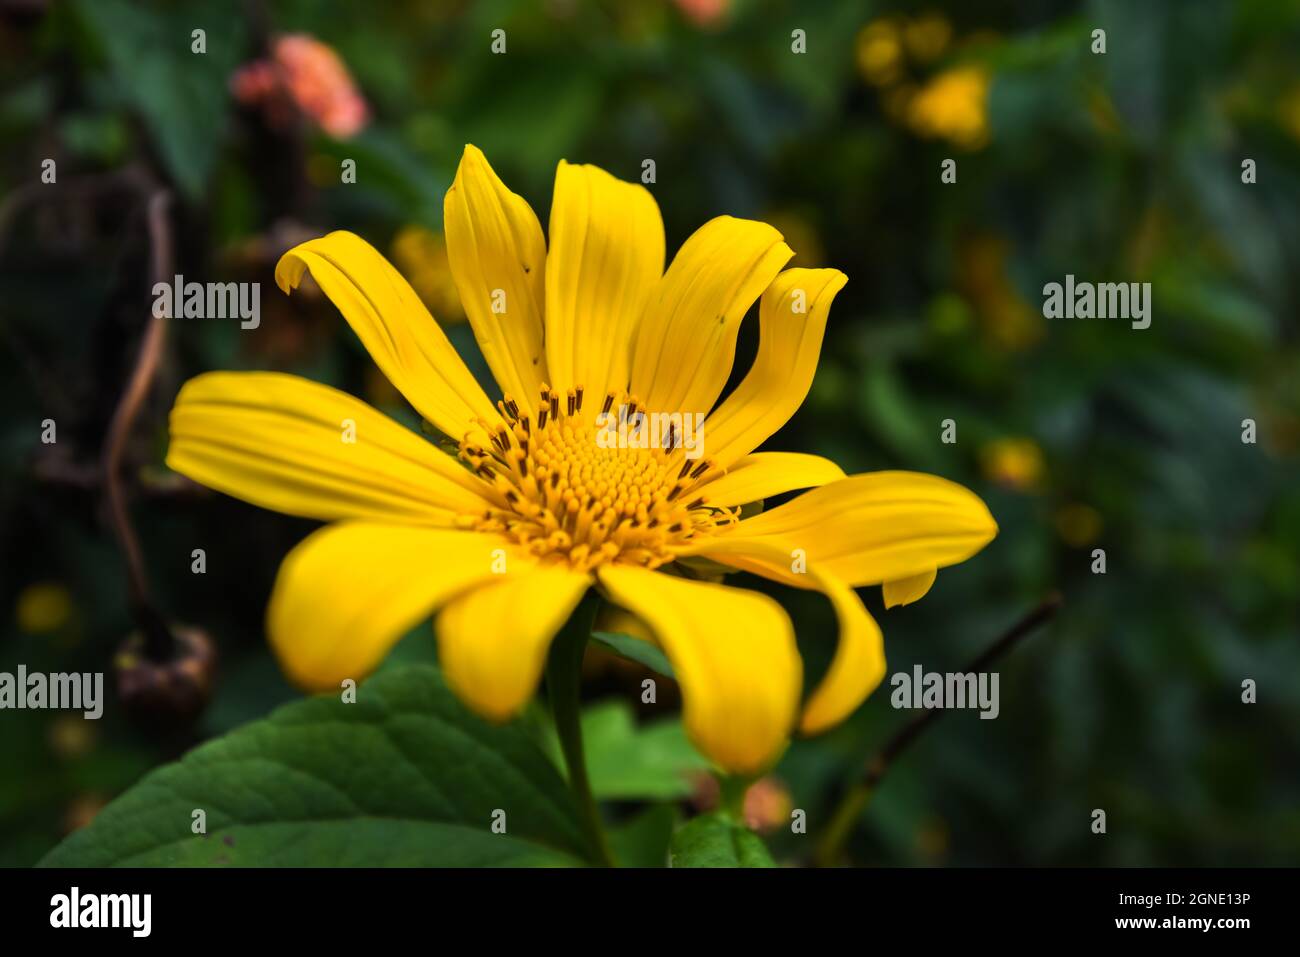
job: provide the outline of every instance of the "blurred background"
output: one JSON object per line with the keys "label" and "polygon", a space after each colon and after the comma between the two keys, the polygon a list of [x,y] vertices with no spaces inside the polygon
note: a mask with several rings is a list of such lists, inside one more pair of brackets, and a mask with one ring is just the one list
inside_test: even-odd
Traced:
{"label": "blurred background", "polygon": [[[418,429],[418,420],[376,370],[335,309],[308,285],[291,299],[275,289],[271,270],[288,246],[335,228],[350,228],[390,255],[480,374],[487,374],[458,307],[442,241],[441,204],[464,143],[476,143],[546,224],[556,161],[587,161],[634,180],[651,157],[671,252],[703,221],[723,213],[768,220],[783,232],[802,266],[836,266],[851,278],[833,309],[817,379],[805,406],[767,447],[830,455],[850,472],[894,467],[934,472],[971,486],[990,504],[1002,533],[976,560],[943,572],[925,601],[885,612],[877,588],[864,595],[885,631],[891,671],[957,671],[1054,589],[1066,598],[1060,614],[1001,661],[1001,717],[947,713],[893,766],[846,846],[860,865],[1179,865],[1300,864],[1300,4],[1290,0],[879,2],[680,0],[148,2],[144,0],[0,0],[0,671],[108,671],[135,622],[101,477],[108,423],[134,365],[152,302],[146,196],[170,190],[175,270],[191,280],[261,282],[262,322],[177,320],[122,458],[123,485],[159,614],[202,629],[221,656],[210,703],[198,716],[137,709],[113,696],[100,722],[53,710],[0,712],[0,865],[28,865],[151,768],[294,697],[265,647],[261,621],[277,563],[314,525],[256,509],[187,483],[165,469],[166,412],[184,379],[210,369],[282,369],[350,390]],[[797,742],[749,803],[779,860],[807,854],[787,824],[792,807],[816,821],[911,713],[891,709],[885,685],[851,721],[825,737]],[[1152,283],[1153,324],[1042,318],[1042,287],[1070,273],[1081,280]],[[792,609],[811,676],[826,666],[836,629],[824,600],[753,581]],[[637,702],[635,667],[591,654],[589,697]],[[396,656],[434,657],[427,625],[401,644]],[[704,786],[685,782],[675,796],[682,809],[708,803]],[[742,330],[736,379],[756,349],[753,319]],[[613,816],[635,821],[646,804],[613,803]],[[1107,810],[1107,835],[1091,833],[1093,808]],[[1258,682],[1258,703],[1242,703],[1242,680]],[[206,550],[206,574],[191,573],[192,549]],[[942,420],[956,422],[957,442],[940,442]],[[356,183],[341,183],[343,160],[356,160]],[[494,29],[505,30],[506,54],[491,53]],[[56,421],[57,443],[41,443],[45,419]],[[947,158],[956,159],[956,183],[939,181]],[[793,30],[806,33],[806,53],[791,52]],[[1243,442],[1243,419],[1257,423],[1257,442]],[[55,160],[56,182],[41,183],[44,160]]]}

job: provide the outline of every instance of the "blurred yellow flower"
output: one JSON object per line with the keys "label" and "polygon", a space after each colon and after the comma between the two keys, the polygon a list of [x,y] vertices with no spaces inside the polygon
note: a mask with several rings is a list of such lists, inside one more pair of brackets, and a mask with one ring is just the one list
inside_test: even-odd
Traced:
{"label": "blurred yellow flower", "polygon": [[915,60],[922,63],[930,62],[941,56],[947,48],[952,36],[952,28],[947,19],[938,13],[927,13],[912,20],[904,27],[903,36],[909,55]]}
{"label": "blurred yellow flower", "polygon": [[979,450],[983,472],[988,479],[1018,491],[1026,491],[1037,487],[1044,473],[1044,461],[1040,447],[1031,438],[1019,437],[1005,437],[987,443]]}
{"label": "blurred yellow flower", "polygon": [[789,265],[808,265],[820,263],[825,261],[824,249],[813,225],[804,215],[792,210],[785,210],[771,213],[764,218],[783,235],[788,245],[794,252]]}
{"label": "blurred yellow flower", "polygon": [[1072,547],[1083,547],[1096,541],[1102,528],[1101,514],[1093,507],[1077,503],[1072,503],[1061,507],[1056,513],[1055,522],[1058,532],[1065,543]]}
{"label": "blurred yellow flower", "polygon": [[16,606],[16,619],[19,630],[27,634],[36,635],[57,631],[69,620],[72,605],[69,593],[61,584],[51,582],[30,584],[19,594]]}
{"label": "blurred yellow flower", "polygon": [[1278,101],[1278,117],[1283,128],[1296,140],[1300,142],[1300,83],[1294,86]]}
{"label": "blurred yellow flower", "polygon": [[946,139],[965,149],[977,149],[989,142],[987,100],[990,78],[987,70],[978,64],[951,68],[933,78],[910,100],[907,117],[910,127],[921,136]]}
{"label": "blurred yellow flower", "polygon": [[1013,284],[1008,273],[1009,244],[1001,237],[993,234],[981,233],[963,239],[959,248],[958,265],[960,288],[977,310],[984,332],[994,345],[1007,350],[1016,351],[1027,348],[1041,339],[1044,332],[1044,323],[1041,311],[1028,303]]}
{"label": "blurred yellow flower", "polygon": [[406,277],[417,294],[440,322],[452,324],[464,322],[466,317],[458,293],[448,257],[447,248],[443,235],[418,225],[409,225],[400,230],[390,246],[395,265]]}
{"label": "blurred yellow flower", "polygon": [[96,722],[85,721],[81,713],[59,716],[49,727],[48,737],[50,747],[60,758],[73,759],[83,756],[93,748],[97,739]]}
{"label": "blurred yellow flower", "polygon": [[917,851],[924,857],[931,860],[940,858],[946,854],[950,845],[950,838],[949,829],[943,818],[929,817],[920,825],[915,833],[915,838]]}
{"label": "blurred yellow flower", "polygon": [[863,78],[873,85],[882,86],[893,82],[901,75],[902,63],[902,50],[898,25],[893,20],[881,19],[868,24],[859,31],[855,48],[857,65]]}

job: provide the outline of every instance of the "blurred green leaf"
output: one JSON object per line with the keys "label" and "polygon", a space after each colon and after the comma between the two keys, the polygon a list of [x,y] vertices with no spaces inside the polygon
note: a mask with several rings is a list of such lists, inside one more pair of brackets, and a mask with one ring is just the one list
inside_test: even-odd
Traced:
{"label": "blurred green leaf", "polygon": [[[141,116],[171,176],[191,199],[197,198],[206,186],[223,142],[226,112],[230,99],[226,83],[244,53],[243,18],[231,16],[225,5],[208,0],[191,3],[182,8],[166,8],[117,0],[77,0],[76,8],[93,39],[103,50],[110,72],[124,97]],[[192,53],[192,30],[206,30],[206,53]]]}
{"label": "blurred green leaf", "polygon": [[596,642],[619,656],[637,663],[655,672],[668,677],[675,677],[670,662],[659,648],[640,638],[625,634],[598,631],[593,633],[591,637]]}
{"label": "blurred green leaf", "polygon": [[688,742],[679,718],[662,719],[639,726],[635,724],[631,707],[625,701],[610,701],[593,706],[583,711],[582,726],[584,747],[592,789],[599,799],[668,799],[686,797],[692,793],[691,773],[708,771],[711,764]]}

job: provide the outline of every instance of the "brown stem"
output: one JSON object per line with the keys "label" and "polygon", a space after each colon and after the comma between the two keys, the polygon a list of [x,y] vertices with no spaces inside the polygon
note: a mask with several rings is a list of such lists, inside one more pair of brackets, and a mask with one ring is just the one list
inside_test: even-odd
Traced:
{"label": "brown stem", "polygon": [[[126,560],[131,611],[145,638],[145,652],[157,661],[169,658],[174,646],[173,637],[151,600],[141,547],[127,510],[121,478],[121,463],[130,433],[155,377],[165,343],[165,320],[152,316],[145,330],[135,368],[111,419],[99,470],[114,531]],[[63,185],[58,194],[66,202],[87,203],[101,195],[122,191],[147,197],[146,216],[150,247],[152,282],[168,281],[174,269],[173,239],[167,214],[170,198],[168,191],[154,187],[154,179],[146,169],[134,164],[116,170],[74,178]],[[0,203],[0,258],[6,253],[12,226],[24,208],[36,202],[48,190],[46,185],[33,183],[15,190]],[[83,475],[76,480],[84,486],[92,484]]]}
{"label": "brown stem", "polygon": [[[837,805],[826,831],[814,855],[817,866],[829,866],[838,861],[843,847],[864,809],[887,772],[912,743],[944,713],[944,709],[930,709],[915,717],[896,732],[868,763],[860,779],[849,787]],[[967,665],[963,673],[980,672],[1004,656],[1019,642],[1056,615],[1063,603],[1061,593],[1053,592],[1005,632],[982,653]]]}
{"label": "brown stem", "polygon": [[[1012,626],[980,655],[968,664],[960,673],[979,673],[1003,656],[1016,644],[1056,614],[1062,603],[1062,595],[1054,592]],[[870,788],[875,788],[898,756],[910,746],[920,734],[946,712],[940,708],[925,711],[903,726],[886,744],[868,765],[861,783]]]}
{"label": "brown stem", "polygon": [[[103,454],[103,479],[111,521],[126,560],[132,612],[144,635],[146,655],[155,660],[168,659],[173,649],[174,639],[152,601],[141,547],[127,508],[121,476],[121,465],[126,445],[139,412],[150,390],[164,349],[167,319],[151,313],[141,344],[136,364],[111,420]],[[167,282],[173,271],[173,247],[168,211],[171,195],[161,188],[148,196],[147,223],[150,243],[152,283]]]}

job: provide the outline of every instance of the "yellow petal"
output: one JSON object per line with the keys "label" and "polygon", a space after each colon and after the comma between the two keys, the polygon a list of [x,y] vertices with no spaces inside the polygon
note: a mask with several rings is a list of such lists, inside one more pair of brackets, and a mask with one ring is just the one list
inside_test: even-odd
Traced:
{"label": "yellow petal", "polygon": [[735,506],[754,502],[782,492],[819,486],[844,478],[845,474],[839,466],[830,460],[816,455],[785,452],[766,452],[751,454],[741,459],[725,474],[713,480],[697,491],[709,505]]}
{"label": "yellow petal", "polygon": [[550,222],[546,274],[545,342],[550,385],[563,392],[580,384],[584,389],[584,408],[598,407],[607,391],[622,392],[627,386],[632,334],[663,271],[665,250],[664,229],[654,197],[643,186],[623,182],[595,166],[561,163],[557,168]]}
{"label": "yellow petal", "polygon": [[436,620],[440,662],[450,686],[476,713],[501,722],[516,713],[532,695],[542,674],[551,640],[571,615],[591,583],[590,575],[570,570],[567,566],[536,567],[502,580],[486,583],[448,603]]}
{"label": "yellow petal", "polygon": [[683,245],[655,289],[637,331],[631,366],[631,390],[649,412],[705,414],[712,408],[722,390],[733,365],[738,326],[747,310],[769,285],[792,253],[777,230],[766,224],[724,216],[713,219],[695,232]]}
{"label": "yellow petal", "polygon": [[448,525],[458,513],[483,510],[485,503],[476,490],[483,484],[433,445],[359,400],[337,390],[298,377],[276,373],[213,372],[193,378],[182,387],[170,416],[169,467],[201,484],[268,509],[317,519],[365,518]]}
{"label": "yellow petal", "polygon": [[843,721],[878,687],[884,676],[886,665],[882,635],[878,625],[852,588],[830,575],[819,575],[815,566],[810,566],[809,576],[831,600],[839,623],[838,643],[830,667],[805,704],[799,730],[806,735],[820,733]]}
{"label": "yellow petal", "polygon": [[[937,476],[901,471],[885,471],[852,476],[806,492],[789,502],[743,521],[720,536],[776,545],[787,555],[798,549],[823,572],[857,587],[904,579],[967,560],[996,536],[997,526],[984,503],[966,488]],[[734,558],[738,566],[799,587],[798,575],[792,575],[787,564],[764,559]]]}
{"label": "yellow petal", "polygon": [[937,569],[930,569],[915,575],[902,579],[884,582],[882,588],[883,596],[886,608],[909,604],[918,600],[928,593],[937,578]]}
{"label": "yellow petal", "polygon": [[848,279],[836,269],[793,269],[783,271],[763,294],[760,304],[760,334],[757,358],[746,377],[706,420],[709,458],[724,467],[754,449],[783,426],[804,401],[813,380],[831,304]]}
{"label": "yellow petal", "polygon": [[779,754],[795,721],[801,687],[801,667],[790,619],[774,600],[760,593],[684,579],[634,566],[604,565],[598,571],[599,579],[613,601],[643,619],[651,628],[670,661],[683,691],[685,729],[702,751],[730,773],[755,774],[770,765]]}
{"label": "yellow petal", "polygon": [[286,557],[277,577],[267,615],[268,632],[273,649],[285,672],[297,684],[309,690],[337,689],[345,678],[359,681],[374,669],[398,639],[447,600],[481,583],[499,578],[493,567],[503,555],[510,574],[518,574],[535,566],[530,557],[510,551],[502,539],[476,532],[355,522],[331,525],[309,536]]}
{"label": "yellow petal", "polygon": [[512,395],[519,404],[532,412],[538,401],[538,391],[547,374],[543,343],[543,319],[546,246],[539,221],[525,200],[507,189],[478,148],[467,145],[444,203],[444,227],[450,268],[468,319],[486,361],[503,391]]}
{"label": "yellow petal", "polygon": [[338,231],[295,247],[281,258],[275,273],[277,283],[285,293],[297,287],[308,269],[320,287],[341,312],[383,373],[425,418],[457,441],[476,425],[475,418],[496,419],[497,411],[409,284],[378,251],[353,233]]}
{"label": "yellow petal", "polygon": [[796,561],[783,546],[752,540],[738,540],[725,536],[715,540],[702,540],[691,552],[736,567],[746,568],[745,560],[759,559],[791,571],[791,583],[803,588],[820,590],[831,600],[839,625],[838,643],[830,667],[807,701],[800,722],[800,731],[806,734],[819,733],[837,724],[854,711],[879,684],[884,675],[886,666],[882,635],[878,626],[853,589],[806,558]]}

